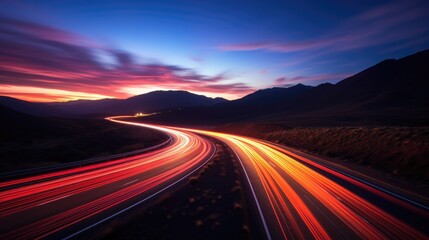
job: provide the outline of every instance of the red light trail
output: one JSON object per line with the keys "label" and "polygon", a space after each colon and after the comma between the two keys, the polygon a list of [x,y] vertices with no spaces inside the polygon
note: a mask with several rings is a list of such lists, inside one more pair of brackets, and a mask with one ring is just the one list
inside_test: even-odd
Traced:
{"label": "red light trail", "polygon": [[[241,163],[268,238],[328,239],[332,238],[407,239],[428,239],[423,232],[410,225],[381,205],[385,204],[399,207],[417,219],[429,220],[428,210],[371,185],[276,145],[255,139],[210,131],[152,125],[122,120],[118,117],[112,117],[107,119],[119,123],[151,128],[166,132],[172,139],[172,143],[165,148],[127,158],[0,183],[0,231],[2,239],[21,239],[45,237],[71,227],[88,219],[93,220],[89,226],[76,230],[72,237],[99,222],[102,215],[116,216],[118,209],[126,209],[144,199],[180,180],[203,165],[214,152],[214,144],[199,135],[216,138],[225,143],[235,152]],[[378,201],[372,201],[365,194],[378,197]]]}
{"label": "red light trail", "polygon": [[172,138],[172,142],[169,146],[152,152],[117,160],[66,170],[0,183],[0,229],[0,239],[19,239],[40,238],[48,236],[72,225],[124,204],[124,206],[129,205],[140,199],[152,194],[158,189],[177,181],[204,164],[214,153],[214,145],[207,140],[195,134],[182,132],[176,130],[151,126],[146,126],[163,131]]}

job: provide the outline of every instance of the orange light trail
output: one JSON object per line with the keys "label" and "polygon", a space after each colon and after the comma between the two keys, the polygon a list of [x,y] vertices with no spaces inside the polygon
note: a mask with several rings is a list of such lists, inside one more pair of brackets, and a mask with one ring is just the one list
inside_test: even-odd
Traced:
{"label": "orange light trail", "polygon": [[[186,129],[187,130],[216,138],[228,144],[235,152],[242,162],[244,170],[254,174],[251,180],[252,184],[264,190],[259,192],[258,198],[260,202],[269,202],[272,211],[271,215],[275,216],[277,227],[272,227],[273,231],[280,231],[283,238],[306,238],[310,236],[316,239],[328,239],[336,236],[330,236],[324,227],[328,221],[323,222],[315,216],[314,206],[326,209],[332,217],[343,223],[352,232],[359,238],[372,239],[428,239],[426,236],[395,217],[330,179],[302,163],[303,161],[319,168],[323,167],[303,157],[289,152],[277,146],[251,138],[209,131]],[[427,220],[429,215],[427,211],[419,211]],[[356,185],[356,181],[343,176],[343,179],[347,180]],[[306,200],[306,196],[312,196],[312,201]],[[374,192],[378,192],[378,189],[370,189]],[[384,192],[377,195],[385,196]],[[298,214],[293,214],[294,210]]]}
{"label": "orange light trail", "polygon": [[[260,215],[268,239],[322,239],[345,238],[386,239],[428,239],[428,236],[393,215],[389,212],[333,179],[339,179],[354,187],[370,193],[390,203],[407,209],[420,218],[429,220],[428,210],[416,207],[405,201],[310,159],[289,151],[280,146],[256,139],[211,131],[183,128],[169,127],[133,122],[121,118],[132,118],[131,115],[106,118],[114,122],[142,127],[147,127],[168,133],[172,140],[169,146],[139,155],[97,164],[29,177],[0,183],[0,227],[1,239],[21,239],[46,237],[74,226],[78,223],[88,219],[98,220],[100,214],[108,212],[119,206],[133,206],[134,201],[148,196],[158,189],[171,183],[202,166],[214,152],[213,143],[199,135],[203,135],[215,138],[225,143],[235,152],[243,168]],[[9,219],[19,219],[23,222],[15,223]],[[27,216],[34,211],[38,213],[33,216]],[[74,233],[79,235],[85,228]]]}

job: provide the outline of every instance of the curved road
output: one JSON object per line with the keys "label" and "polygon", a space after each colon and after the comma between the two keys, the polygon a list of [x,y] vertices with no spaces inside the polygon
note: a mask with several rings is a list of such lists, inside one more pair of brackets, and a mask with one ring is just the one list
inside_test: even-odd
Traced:
{"label": "curved road", "polygon": [[[211,142],[193,133],[179,131],[172,129],[144,125],[162,131],[170,136],[172,140],[170,145],[158,150],[122,159],[54,172],[0,183],[0,239],[31,239],[48,237],[56,239],[74,237],[91,227],[103,222],[165,190],[188,176],[206,163],[214,155],[215,147]],[[115,122],[115,118],[108,119]]]}
{"label": "curved road", "polygon": [[202,130],[157,126],[122,120],[118,116],[107,119],[119,123],[153,128],[167,133],[173,140],[171,145],[162,149],[132,157],[13,181],[0,183],[0,229],[0,239],[19,239],[45,237],[75,237],[83,231],[132,207],[184,178],[206,162],[215,151],[213,144],[199,135],[204,135],[216,138],[227,144],[236,154],[242,165],[246,178],[267,239],[407,239],[428,239],[429,208],[424,204],[410,198],[407,193],[359,174],[312,157],[283,147],[256,139]]}
{"label": "curved road", "polygon": [[354,173],[346,173],[344,169],[339,170],[321,163],[285,149],[277,145],[251,138],[215,132],[189,129],[186,130],[217,138],[232,148],[240,160],[252,190],[262,221],[268,239],[413,239],[428,239],[428,233],[427,224],[429,220],[428,207],[391,191],[371,183],[369,179],[353,176]]}

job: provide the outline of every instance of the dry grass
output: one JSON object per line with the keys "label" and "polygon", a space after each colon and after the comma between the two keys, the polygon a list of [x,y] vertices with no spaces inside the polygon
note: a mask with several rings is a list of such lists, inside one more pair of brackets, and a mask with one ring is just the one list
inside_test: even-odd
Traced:
{"label": "dry grass", "polygon": [[309,151],[332,158],[355,162],[366,165],[398,175],[410,177],[425,180],[429,180],[429,127],[343,127],[321,128],[289,128],[276,125],[271,126],[267,125],[260,126],[252,124],[250,126],[245,124],[242,128],[231,131],[234,128],[226,129],[227,131],[268,140],[288,146]]}

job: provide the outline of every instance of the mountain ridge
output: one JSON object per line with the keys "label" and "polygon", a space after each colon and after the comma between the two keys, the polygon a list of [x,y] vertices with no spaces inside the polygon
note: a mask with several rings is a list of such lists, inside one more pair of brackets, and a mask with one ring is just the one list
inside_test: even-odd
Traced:
{"label": "mountain ridge", "polygon": [[44,105],[26,102],[25,104],[35,104],[39,108],[53,107],[72,114],[92,114],[96,113],[115,114],[133,114],[137,112],[156,112],[160,113],[144,118],[148,121],[169,124],[192,124],[215,125],[233,122],[253,121],[278,122],[292,125],[297,124],[318,125],[318,123],[349,124],[410,124],[425,125],[429,124],[429,62],[429,50],[425,50],[402,58],[384,60],[334,84],[324,83],[314,87],[299,84],[286,88],[278,87],[258,90],[239,99],[230,101],[220,98],[211,98],[181,90],[177,91],[156,91],[123,99],[82,100],[63,103],[52,103]]}
{"label": "mountain ridge", "polygon": [[[201,124],[225,124],[230,122],[251,121],[278,122],[290,124],[318,125],[318,122],[325,124],[329,123],[342,125],[353,124],[410,124],[425,125],[429,124],[429,74],[429,50],[425,50],[396,60],[391,59],[382,61],[334,84],[323,84],[297,92],[292,90],[300,89],[301,85],[286,88],[278,91],[283,93],[278,96],[271,95],[263,101],[257,98],[252,100],[253,96],[275,91],[271,89],[260,90],[242,98],[209,108],[189,109],[185,111],[176,111],[148,117],[147,120],[169,124],[191,124],[197,122]],[[190,113],[198,117],[189,118]],[[235,113],[232,109],[238,109]]]}
{"label": "mountain ridge", "polygon": [[173,91],[175,90],[163,91],[159,90],[130,97],[126,99],[115,99],[109,98],[97,100],[77,100],[65,102],[35,103],[4,96],[0,96],[0,104],[16,111],[38,116],[64,116],[66,117],[99,114],[133,114],[137,112],[143,112],[150,113],[156,111],[185,107],[192,107],[204,105],[210,105],[229,101],[222,98],[211,98],[203,95],[199,95],[185,91]]}

